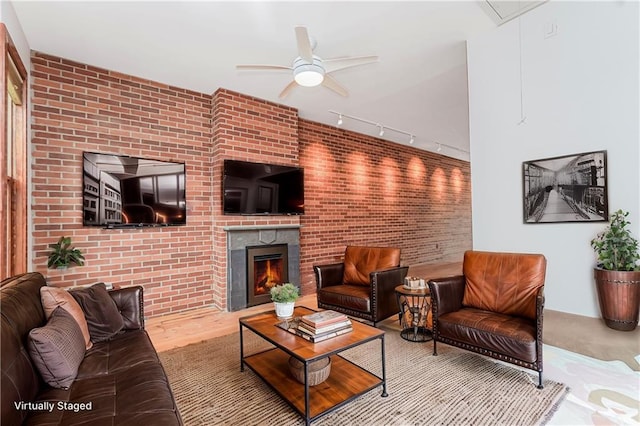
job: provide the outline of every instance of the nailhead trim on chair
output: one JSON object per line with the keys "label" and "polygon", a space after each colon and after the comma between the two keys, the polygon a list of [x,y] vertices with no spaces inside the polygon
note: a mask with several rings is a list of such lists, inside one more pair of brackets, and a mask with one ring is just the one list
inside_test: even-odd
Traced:
{"label": "nailhead trim on chair", "polygon": [[[537,329],[536,350],[537,358],[535,362],[531,363],[520,360],[506,355],[482,348],[464,343],[455,341],[439,335],[437,320],[433,322],[432,331],[434,346],[434,356],[436,352],[435,346],[438,341],[455,347],[459,347],[469,351],[477,353],[526,368],[536,371],[539,375],[539,383],[542,383],[543,362],[542,358],[543,350],[542,322],[545,297],[541,290],[536,298],[536,303],[537,321],[538,325]],[[432,318],[438,318],[438,307],[437,303],[434,299],[432,302]]]}

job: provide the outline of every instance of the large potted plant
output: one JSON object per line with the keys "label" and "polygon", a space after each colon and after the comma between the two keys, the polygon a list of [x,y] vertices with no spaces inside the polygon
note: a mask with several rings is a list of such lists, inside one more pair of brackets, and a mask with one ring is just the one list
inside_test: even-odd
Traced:
{"label": "large potted plant", "polygon": [[277,317],[280,318],[288,318],[292,317],[295,304],[299,294],[297,287],[290,283],[283,283],[283,284],[274,286],[270,290],[270,294],[271,298],[274,303]]}
{"label": "large potted plant", "polygon": [[71,238],[62,236],[57,243],[51,245],[51,251],[49,255],[47,264],[48,268],[64,269],[73,264],[80,266],[84,265],[84,257],[80,249],[71,247]]}
{"label": "large potted plant", "polygon": [[614,329],[624,331],[630,331],[635,329],[638,323],[640,307],[640,255],[638,251],[638,242],[632,235],[627,226],[631,223],[627,221],[628,212],[618,210],[612,216],[609,225],[590,242],[597,255],[598,263],[594,270],[594,274],[600,307],[603,318],[607,326]]}

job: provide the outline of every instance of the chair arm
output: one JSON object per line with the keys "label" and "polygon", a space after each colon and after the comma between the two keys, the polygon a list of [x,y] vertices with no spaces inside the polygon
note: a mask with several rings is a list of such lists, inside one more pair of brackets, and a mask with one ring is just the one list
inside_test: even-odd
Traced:
{"label": "chair arm", "polygon": [[370,272],[371,292],[371,310],[375,317],[375,322],[383,320],[394,314],[398,314],[399,310],[395,293],[395,287],[402,284],[408,272],[409,266],[402,266],[383,270]]}
{"label": "chair arm", "polygon": [[537,292],[536,297],[536,320],[540,322],[542,321],[544,307],[545,301],[544,291],[544,287],[540,287]]}
{"label": "chair arm", "polygon": [[465,286],[465,278],[463,274],[456,276],[429,280],[428,284],[430,290],[434,321],[436,321],[438,315],[440,315],[461,309]]}
{"label": "chair arm", "polygon": [[543,365],[543,315],[545,299],[544,292],[544,287],[540,287],[537,292],[536,297],[536,352],[537,356],[536,363],[538,371],[542,371]]}
{"label": "chair arm", "polygon": [[542,339],[543,316],[545,300],[544,291],[544,287],[540,287],[537,292],[536,297],[536,326],[538,333],[538,339],[541,345]]}
{"label": "chair arm", "polygon": [[318,265],[314,265],[313,268],[315,275],[316,279],[317,289],[330,286],[342,284],[343,283],[344,269],[344,263],[336,263],[334,264]]}
{"label": "chair arm", "polygon": [[109,290],[109,294],[116,304],[117,307],[124,320],[124,329],[129,330],[133,330],[144,329],[144,312],[143,291],[143,287],[139,286],[135,286],[118,289]]}

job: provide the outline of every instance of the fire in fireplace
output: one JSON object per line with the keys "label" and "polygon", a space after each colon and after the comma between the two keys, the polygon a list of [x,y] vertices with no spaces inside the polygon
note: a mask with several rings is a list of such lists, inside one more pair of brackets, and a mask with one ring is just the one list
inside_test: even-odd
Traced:
{"label": "fire in fireplace", "polygon": [[288,281],[288,251],[287,244],[276,244],[264,246],[251,246],[246,248],[247,252],[247,306],[253,306],[270,302],[270,289],[274,286]]}

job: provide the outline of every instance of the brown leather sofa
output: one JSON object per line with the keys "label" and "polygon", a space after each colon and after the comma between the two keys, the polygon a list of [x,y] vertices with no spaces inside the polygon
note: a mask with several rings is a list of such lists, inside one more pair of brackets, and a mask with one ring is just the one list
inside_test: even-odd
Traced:
{"label": "brown leather sofa", "polygon": [[175,403],[166,375],[155,350],[144,328],[143,299],[143,290],[140,286],[109,291],[123,319],[125,331],[107,341],[96,343],[86,353],[80,364],[77,377],[68,389],[51,388],[44,382],[27,351],[27,337],[31,329],[43,326],[47,322],[41,301],[40,288],[46,284],[43,276],[38,273],[28,273],[4,280],[0,285],[1,345],[1,421],[3,425],[181,425],[182,421]]}
{"label": "brown leather sofa", "polygon": [[429,281],[432,303],[434,348],[434,355],[437,355],[436,343],[441,342],[537,371],[539,378],[538,388],[542,388],[543,354],[542,330],[543,325],[544,287],[546,268],[545,256],[537,254],[499,253],[475,251],[467,251],[464,256],[463,275]]}
{"label": "brown leather sofa", "polygon": [[400,248],[369,247],[346,246],[344,262],[324,265],[314,265],[317,287],[317,300],[319,308],[334,310],[351,316],[368,320],[374,324],[387,318],[392,315],[397,315],[399,311],[394,291],[395,287],[403,283],[408,271],[408,266],[400,266]]}

